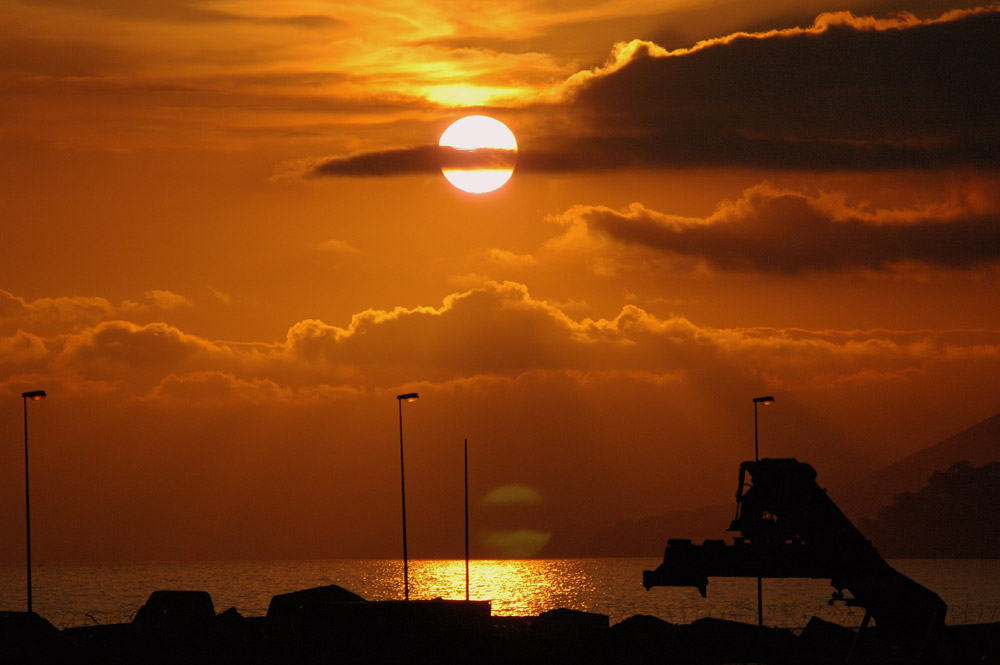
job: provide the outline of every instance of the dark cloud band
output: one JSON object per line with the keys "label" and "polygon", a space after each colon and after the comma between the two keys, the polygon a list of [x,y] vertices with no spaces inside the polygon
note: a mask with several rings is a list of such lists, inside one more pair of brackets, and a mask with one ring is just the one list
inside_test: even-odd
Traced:
{"label": "dark cloud band", "polygon": [[574,218],[615,241],[661,253],[704,260],[719,269],[778,274],[864,270],[887,271],[900,264],[917,263],[952,269],[967,269],[1000,261],[1000,225],[996,215],[958,210],[943,214],[913,214],[877,223],[844,206],[836,210],[804,195],[761,188],[749,191],[744,199],[725,213],[705,220],[679,220],[638,206],[623,213],[601,208],[577,207]]}
{"label": "dark cloud band", "polygon": [[427,145],[414,147],[358,153],[349,156],[332,158],[321,162],[310,169],[307,175],[316,176],[349,176],[360,177],[438,173],[443,169],[513,169],[517,159],[517,151],[501,149],[462,150],[436,145]]}
{"label": "dark cloud band", "polygon": [[[1000,6],[957,12],[926,22],[910,17],[877,21],[847,14],[823,15],[809,28],[727,36],[671,53],[638,41],[617,51],[618,64],[568,80],[568,100],[532,111],[565,116],[566,135],[524,144],[518,160],[519,172],[570,172],[644,168],[735,166],[775,169],[843,170],[855,171],[947,168],[957,166],[1000,168],[1000,63],[995,46],[1000,30]],[[421,146],[334,158],[312,169],[311,175],[392,175],[437,172],[442,158],[436,146]]]}
{"label": "dark cloud band", "polygon": [[[1000,91],[995,83],[1000,77],[1000,61],[991,55],[1000,27],[1000,14],[996,10],[959,14],[956,19],[879,28],[850,16],[807,31],[777,31],[768,35],[733,36],[689,51],[657,56],[638,48],[626,65],[585,82],[574,100],[574,110],[589,117],[591,124],[622,129],[616,164],[603,149],[593,151],[604,165],[747,165],[769,168],[871,169],[930,168],[956,164],[1000,165]],[[566,162],[578,165],[581,157],[572,154]]]}

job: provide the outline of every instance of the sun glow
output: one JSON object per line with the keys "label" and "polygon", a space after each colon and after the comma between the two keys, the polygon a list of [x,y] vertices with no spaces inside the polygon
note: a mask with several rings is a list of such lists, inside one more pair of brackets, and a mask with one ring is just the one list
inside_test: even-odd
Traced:
{"label": "sun glow", "polygon": [[527,92],[521,88],[509,88],[478,86],[463,84],[455,84],[453,85],[436,85],[426,93],[427,98],[434,103],[444,106],[458,107],[462,106],[469,107],[495,105],[506,100],[516,99],[519,95],[523,97]]}
{"label": "sun glow", "polygon": [[487,116],[475,115],[462,118],[449,126],[441,136],[439,144],[442,148],[442,171],[447,180],[457,188],[470,193],[480,194],[493,191],[504,185],[512,175],[517,154],[517,142],[511,130],[501,122]]}

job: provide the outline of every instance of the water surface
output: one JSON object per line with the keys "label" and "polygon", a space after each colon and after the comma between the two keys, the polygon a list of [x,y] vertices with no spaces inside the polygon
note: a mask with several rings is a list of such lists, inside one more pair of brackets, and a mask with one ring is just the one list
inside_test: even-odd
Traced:
{"label": "water surface", "polygon": [[[33,567],[33,609],[59,627],[129,621],[154,589],[205,590],[211,594],[217,613],[234,606],[244,616],[264,616],[272,595],[335,583],[373,601],[403,598],[403,568],[401,560],[314,560],[310,561],[248,561],[188,563],[52,564]],[[641,585],[642,571],[657,567],[659,559],[619,558],[603,559],[473,560],[470,565],[470,599],[491,601],[494,615],[531,615],[561,607],[604,613],[615,623],[635,614],[647,614],[680,624],[706,616],[754,623],[757,617],[756,580],[711,578],[706,599],[690,588],[654,588],[647,592]],[[899,560],[891,562],[897,569],[940,594],[949,606],[948,624],[1000,621],[1000,560]],[[767,580],[763,580],[765,624],[799,629],[814,615],[849,627],[861,624],[862,609],[826,604],[833,589],[826,580]],[[465,599],[465,561],[410,561],[410,598]],[[25,567],[5,564],[0,567],[0,609],[25,610]]]}

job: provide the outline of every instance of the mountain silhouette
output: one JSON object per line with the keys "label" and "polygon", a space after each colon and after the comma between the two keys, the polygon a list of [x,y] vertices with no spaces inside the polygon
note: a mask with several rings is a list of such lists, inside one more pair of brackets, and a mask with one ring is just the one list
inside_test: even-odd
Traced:
{"label": "mountain silhouette", "polygon": [[619,522],[597,533],[585,547],[583,556],[612,557],[647,556],[653,558],[661,557],[669,538],[688,538],[695,542],[707,539],[721,539],[727,536],[726,530],[735,515],[735,504],[717,504],[694,509],[673,511],[663,514]]}
{"label": "mountain silhouette", "polygon": [[[984,466],[1000,460],[1000,412],[950,437],[906,457],[867,476],[829,490],[829,495],[843,512],[856,523],[871,528],[880,509],[890,506],[897,495],[918,492],[927,485],[933,474],[946,472],[962,461],[975,466]],[[735,514],[734,503],[721,503],[618,522],[598,532],[584,547],[583,556],[660,556],[669,538],[688,538],[696,542],[710,538],[717,539],[731,537],[725,530]],[[957,550],[950,554],[936,550],[938,556],[964,556]]]}
{"label": "mountain silhouette", "polygon": [[966,462],[976,466],[982,466],[1000,460],[1000,412],[938,443],[916,452],[862,479],[831,489],[830,495],[845,514],[857,522],[863,518],[874,518],[879,509],[889,505],[895,495],[905,492],[915,492],[925,486],[934,472],[945,472],[958,462]]}
{"label": "mountain silhouette", "polygon": [[863,518],[858,526],[877,546],[884,556],[915,558],[1000,558],[1000,524],[995,515],[1000,496],[1000,462],[992,462],[983,466],[975,466],[963,461],[955,464],[945,472],[935,471],[919,491],[898,493],[889,505],[880,509],[876,519]]}

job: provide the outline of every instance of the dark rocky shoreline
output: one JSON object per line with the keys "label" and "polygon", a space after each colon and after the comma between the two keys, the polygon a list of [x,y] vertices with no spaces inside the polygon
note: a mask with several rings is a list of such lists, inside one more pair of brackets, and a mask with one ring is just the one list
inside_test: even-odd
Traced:
{"label": "dark rocky shoreline", "polygon": [[[202,591],[155,591],[130,623],[73,627],[60,630],[33,612],[0,612],[0,663],[14,665],[21,663],[114,664],[167,664],[260,665],[328,663],[401,663],[554,664],[657,663],[690,664],[762,663],[781,665],[887,664],[913,662],[913,655],[881,642],[877,628],[868,629],[859,637],[856,631],[813,618],[798,636],[790,631],[709,618],[678,626],[650,616],[636,615],[611,626],[606,615],[561,608],[529,617],[493,617],[488,601],[423,600],[417,601],[368,601],[335,585],[274,596],[265,617],[245,617],[232,608],[217,614],[209,594]],[[947,627],[941,646],[924,651],[923,663],[1000,663],[1000,623]]]}

